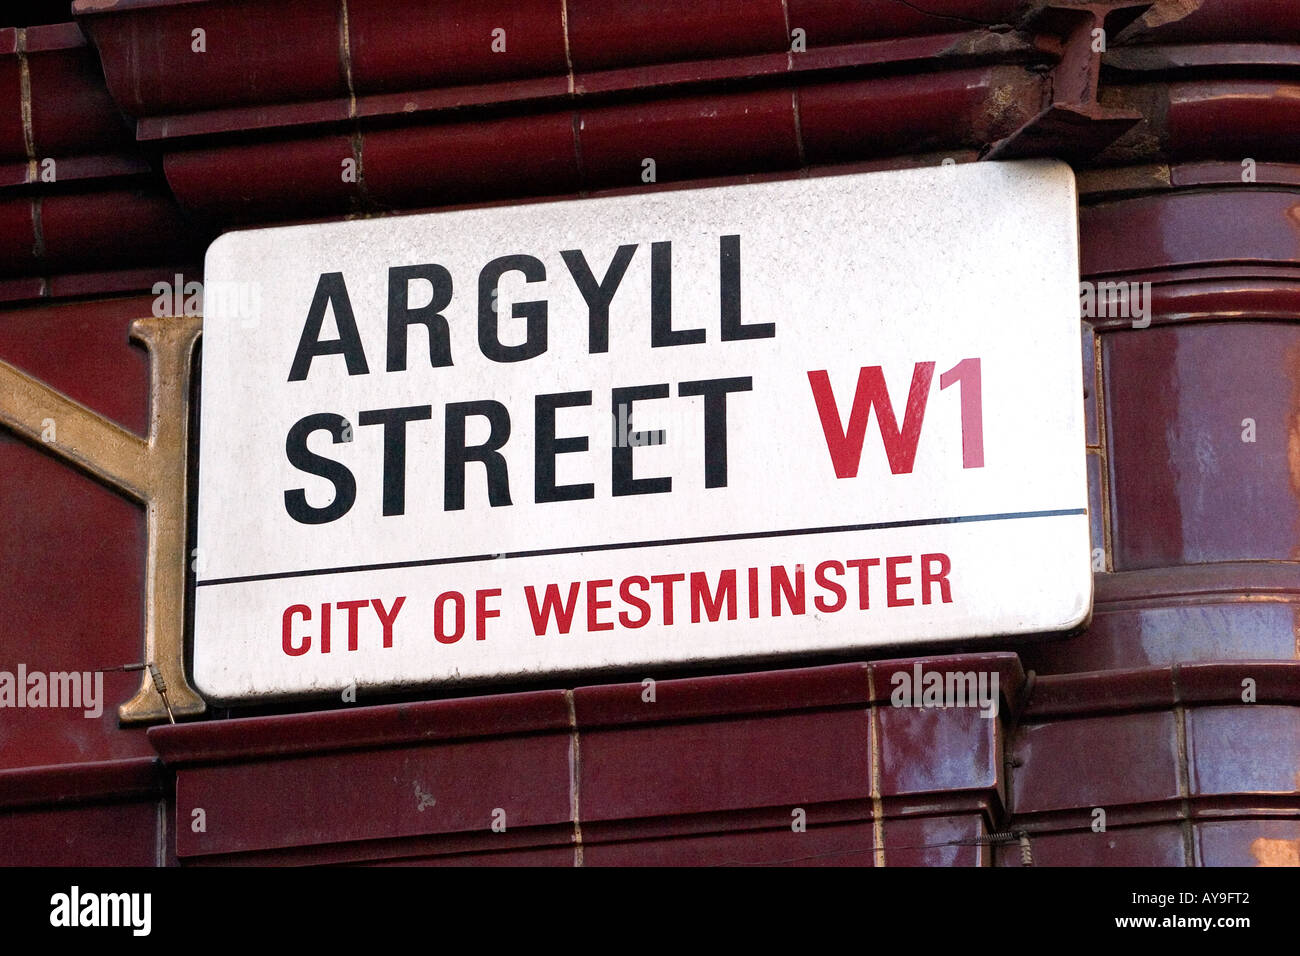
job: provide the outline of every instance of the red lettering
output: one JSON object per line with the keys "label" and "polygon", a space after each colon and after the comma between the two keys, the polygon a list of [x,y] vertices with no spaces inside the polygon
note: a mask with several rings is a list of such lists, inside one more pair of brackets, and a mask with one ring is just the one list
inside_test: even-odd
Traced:
{"label": "red lettering", "polygon": [[875,558],[868,559],[857,559],[846,561],[846,567],[857,568],[859,573],[859,604],[861,610],[869,610],[869,568],[880,564],[880,560]]}
{"label": "red lettering", "polygon": [[293,616],[300,613],[304,621],[311,621],[311,615],[310,608],[305,605],[298,604],[290,607],[285,610],[282,617],[282,646],[285,654],[291,656],[299,656],[307,652],[311,646],[311,635],[304,635],[301,646],[295,649],[293,643],[292,632]]}
{"label": "red lettering", "polygon": [[[931,584],[939,583],[942,603],[952,603],[949,581],[947,577],[951,569],[949,557],[943,553],[922,554],[922,577],[923,603],[928,604],[932,603],[931,590]],[[937,572],[931,571],[931,562],[936,562],[940,568]]]}
{"label": "red lettering", "polygon": [[941,390],[956,382],[960,383],[960,407],[962,430],[963,468],[979,468],[984,466],[981,371],[980,358],[966,358],[951,369],[941,374],[940,383]]}
{"label": "red lettering", "polygon": [[881,433],[892,474],[911,473],[918,443],[935,362],[916,362],[902,427],[898,426],[881,366],[861,367],[847,427],[842,427],[840,413],[825,369],[807,372],[828,449],[837,478],[857,477],[867,425],[872,406],[876,408]]}
{"label": "red lettering", "polygon": [[549,631],[549,619],[554,615],[560,634],[567,634],[570,629],[577,600],[581,586],[581,582],[573,582],[570,586],[567,604],[562,605],[558,586],[553,583],[547,585],[542,605],[538,607],[535,588],[531,586],[524,588],[533,623],[535,635],[539,636]]}
{"label": "red lettering", "polygon": [[[449,591],[441,594],[435,599],[434,608],[434,635],[437,641],[444,644],[453,644],[460,640],[464,633],[465,621],[465,601],[463,595],[457,591]],[[454,629],[449,633],[445,627],[445,606],[448,601],[453,602]]]}
{"label": "red lettering", "polygon": [[820,587],[832,591],[836,596],[834,603],[828,602],[819,596],[814,599],[814,604],[817,609],[823,612],[836,612],[845,606],[847,600],[846,589],[838,583],[830,580],[826,576],[827,570],[833,568],[836,575],[844,574],[845,567],[837,561],[824,561],[815,568],[815,581]]}
{"label": "red lettering", "polygon": [[386,611],[380,598],[370,599],[380,621],[383,631],[383,647],[392,648],[392,625],[405,600],[405,596],[399,596],[394,603],[391,611]]}
{"label": "red lettering", "polygon": [[664,625],[672,625],[674,618],[674,601],[672,585],[685,579],[685,573],[655,575],[650,578],[651,582],[662,584]]}
{"label": "red lettering", "polygon": [[343,601],[337,602],[337,608],[348,611],[349,628],[348,635],[348,651],[354,651],[358,650],[358,609],[369,606],[370,600]]}
{"label": "red lettering", "polygon": [[796,565],[793,588],[785,568],[781,566],[771,566],[771,610],[774,617],[781,615],[781,600],[783,595],[792,613],[798,615],[804,614],[806,609],[805,598],[805,582],[803,564]]}
{"label": "red lettering", "polygon": [[722,612],[723,601],[726,601],[727,620],[735,620],[737,607],[736,574],[734,569],[721,571],[716,592],[710,593],[707,573],[702,571],[692,572],[690,580],[690,588],[692,609],[691,616],[692,623],[700,623],[702,607],[710,622],[716,622]]}
{"label": "red lettering", "polygon": [[613,583],[612,579],[587,581],[587,628],[589,632],[612,630],[614,626],[613,621],[601,622],[597,620],[597,611],[612,607],[611,601],[600,601],[596,593],[599,589],[611,587]]}
{"label": "red lettering", "polygon": [[498,587],[491,589],[480,589],[476,591],[476,640],[485,640],[485,627],[487,619],[500,617],[501,612],[497,609],[487,609],[486,602],[487,597],[499,597],[502,592]]}
{"label": "red lettering", "polygon": [[650,585],[648,579],[642,576],[632,576],[622,580],[619,591],[620,597],[625,603],[633,605],[640,609],[641,615],[639,619],[634,620],[625,612],[619,612],[619,623],[626,628],[639,628],[646,625],[650,618],[650,605],[640,597],[633,596],[630,592],[630,585],[635,584],[640,588],[642,592],[648,591]]}
{"label": "red lettering", "polygon": [[897,570],[897,565],[911,562],[911,556],[886,557],[887,595],[887,603],[888,607],[909,606],[914,604],[914,598],[899,598],[896,591],[900,585],[905,585],[911,583],[911,578],[898,575]]}

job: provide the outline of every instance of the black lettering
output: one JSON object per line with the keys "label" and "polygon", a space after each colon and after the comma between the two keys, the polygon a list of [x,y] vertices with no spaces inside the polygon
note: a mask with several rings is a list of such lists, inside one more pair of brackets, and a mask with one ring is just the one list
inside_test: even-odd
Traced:
{"label": "black lettering", "polygon": [[740,270],[740,235],[720,236],[721,339],[725,341],[775,337],[775,323],[742,324]]}
{"label": "black lettering", "polygon": [[[289,381],[306,380],[314,356],[340,354],[344,356],[349,375],[368,374],[368,366],[343,277],[341,272],[325,273],[320,276],[289,374]],[[340,337],[335,340],[320,341],[320,335],[327,304],[331,305]]]}
{"label": "black lettering", "polygon": [[704,396],[705,456],[705,488],[726,487],[728,480],[727,405],[727,393],[752,390],[752,377],[747,376],[721,379],[703,380],[679,383],[678,396]]}
{"label": "black lettering", "polygon": [[515,303],[512,309],[513,318],[526,318],[526,341],[517,346],[505,346],[500,342],[497,303],[498,282],[502,274],[511,271],[521,272],[529,283],[546,280],[545,264],[534,257],[526,255],[511,255],[494,259],[482,268],[479,278],[478,340],[482,354],[491,360],[504,363],[532,359],[547,350],[547,302],[543,300]]}
{"label": "black lettering", "polygon": [[651,347],[660,347],[701,343],[705,341],[706,334],[704,329],[676,330],[672,329],[671,267],[672,243],[667,241],[651,243]]}
{"label": "black lettering", "polygon": [[[449,323],[441,313],[450,303],[452,296],[452,277],[446,268],[436,264],[418,264],[390,268],[388,274],[387,353],[387,372],[402,371],[407,369],[408,331],[411,324],[424,324],[428,331],[430,367],[452,366]],[[413,309],[409,307],[409,282],[416,278],[428,280],[432,287],[432,298],[427,305]]]}
{"label": "black lettering", "polygon": [[384,449],[383,464],[383,512],[385,516],[404,514],[406,463],[406,422],[431,419],[432,405],[423,405],[361,411],[358,418],[359,426],[382,424]]}
{"label": "black lettering", "polygon": [[286,439],[285,451],[290,464],[298,470],[325,478],[334,484],[334,500],[328,505],[317,509],[307,503],[304,488],[284,491],[285,510],[296,521],[306,524],[322,524],[338,519],[348,512],[355,500],[356,489],[354,476],[346,466],[338,462],[315,454],[307,449],[307,439],[314,431],[323,430],[330,432],[334,444],[351,440],[349,423],[340,415],[329,413],[319,413],[303,417],[291,427]]}
{"label": "black lettering", "polygon": [[[650,444],[649,437],[651,433],[633,431],[629,436],[629,442],[615,444],[612,450],[612,494],[616,496],[663,493],[671,492],[672,477],[635,478],[633,474],[633,451],[636,446]],[[635,401],[669,397],[669,385],[663,384],[617,388],[612,389],[612,407],[617,409],[627,406],[629,422]]]}
{"label": "black lettering", "polygon": [[536,395],[535,403],[535,501],[539,503],[594,498],[594,483],[556,485],[556,456],[560,454],[588,451],[588,440],[587,436],[556,438],[556,408],[592,405],[592,391],[578,391]]}
{"label": "black lettering", "polygon": [[609,326],[609,306],[637,248],[637,244],[625,244],[618,247],[603,279],[597,284],[593,274],[581,250],[567,250],[560,253],[589,308],[589,354],[608,352]]}
{"label": "black lettering", "polygon": [[[511,505],[507,463],[499,451],[509,438],[511,429],[508,411],[501,403],[489,400],[447,404],[445,415],[444,510],[463,510],[465,499],[465,465],[470,461],[482,461],[486,470],[489,501],[492,507]],[[480,415],[488,419],[491,428],[488,440],[481,445],[466,447],[466,418],[472,415]]]}

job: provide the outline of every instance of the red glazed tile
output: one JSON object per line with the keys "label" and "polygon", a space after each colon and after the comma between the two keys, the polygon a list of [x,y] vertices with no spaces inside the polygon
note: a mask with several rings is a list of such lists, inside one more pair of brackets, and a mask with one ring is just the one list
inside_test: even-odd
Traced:
{"label": "red glazed tile", "polygon": [[583,821],[780,806],[794,807],[870,795],[870,760],[867,710],[861,709],[795,713],[759,718],[739,718],[583,732],[580,736],[580,807]]}
{"label": "red glazed tile", "polygon": [[43,271],[99,271],[140,265],[175,262],[193,256],[202,238],[185,220],[173,199],[160,190],[119,190],[46,196],[41,203],[41,218],[44,255],[41,260]]}
{"label": "red glazed tile", "polygon": [[[1030,833],[1030,847],[1034,866],[1143,867],[1179,867],[1187,865],[1183,829],[1177,822],[1152,826],[1109,828],[1103,832],[1088,830],[1057,833]],[[996,865],[1002,867],[1019,867],[1023,865],[1019,843],[999,845],[996,850]]]}
{"label": "red glazed tile", "polygon": [[1145,709],[1171,709],[1175,704],[1173,672],[1169,669],[1145,669],[1133,671],[1112,670],[1054,676],[1040,676],[1035,683],[1032,697],[1025,712],[1025,718],[1036,721],[1051,717]]}
{"label": "red glazed tile", "polygon": [[575,863],[575,853],[571,847],[546,847],[536,848],[422,857],[378,861],[368,864],[358,862],[351,865],[367,865],[385,867],[391,866],[483,867],[573,867]]}
{"label": "red glazed tile", "polygon": [[1300,93],[1300,84],[1269,78],[1215,78],[1169,84],[1167,117],[1168,149],[1177,158],[1201,159],[1206,155],[1205,144],[1230,129],[1233,147],[1244,157],[1290,161],[1300,140],[1300,127],[1295,110],[1287,108]]}
{"label": "red glazed tile", "polygon": [[[340,58],[339,11],[337,0],[273,0],[253,6],[233,0],[200,4],[155,5],[120,11],[97,9],[83,10],[81,23],[96,44],[113,99],[132,117],[191,111],[244,103],[279,102],[347,93],[346,78]],[[195,29],[204,30],[204,52],[196,52]]]}
{"label": "red glazed tile", "polygon": [[37,248],[32,199],[23,198],[0,201],[0,275],[11,276],[32,275],[40,270],[36,254]]}
{"label": "red glazed tile", "polygon": [[659,681],[653,683],[653,700],[645,683],[602,685],[576,688],[573,693],[575,717],[580,730],[623,724],[654,723],[701,717],[719,717],[731,714],[742,715],[866,704],[870,697],[866,664],[846,664],[823,667]]}
{"label": "red glazed tile", "polygon": [[1179,795],[1176,755],[1178,747],[1173,713],[1162,711],[1057,721],[1023,725],[1015,735],[1010,750],[1020,764],[1012,774],[1013,806],[1016,813],[1073,808],[1102,807],[1176,799]]}
{"label": "red glazed tile", "polygon": [[27,158],[21,104],[21,70],[19,57],[13,50],[15,31],[11,28],[0,30],[0,102],[6,105],[0,109],[0,156],[21,159]]}
{"label": "red glazed tile", "polygon": [[147,731],[150,741],[169,768],[386,746],[431,744],[436,741],[454,741],[554,731],[571,732],[567,691],[561,690],[538,691],[357,707],[342,709],[157,726]]}
{"label": "red glazed tile", "polygon": [[1160,607],[1143,607],[1119,610],[1097,609],[1088,632],[1065,640],[1023,646],[1024,665],[1042,674],[1171,665],[1175,662],[1254,659],[1269,660],[1296,658],[1300,618],[1300,604],[1243,601],[1235,603],[1215,603]]}
{"label": "red glazed tile", "polygon": [[358,93],[381,92],[486,82],[567,72],[561,0],[446,0],[432,5],[425,0],[348,0],[348,18],[353,86]]}
{"label": "red glazed tile", "polygon": [[1083,378],[1086,444],[1093,446],[1100,444],[1098,425],[1099,417],[1099,396],[1097,392],[1097,366],[1095,345],[1097,338],[1096,334],[1088,324],[1084,322],[1082,337]]}
{"label": "red glazed tile", "polygon": [[1300,867],[1300,819],[1244,819],[1227,821],[1201,822],[1194,825],[1201,866],[1275,866]]}
{"label": "red glazed tile", "polygon": [[1104,484],[1106,480],[1106,472],[1101,454],[1089,450],[1086,457],[1088,482],[1090,541],[1092,549],[1092,565],[1094,573],[1103,573],[1107,567],[1107,559],[1105,533],[1105,511],[1103,505]]}
{"label": "red glazed tile", "polygon": [[578,71],[619,68],[643,64],[727,57],[766,52],[782,52],[789,49],[782,0],[757,0],[742,6],[720,0],[667,0],[651,7],[608,0],[567,0],[567,19],[573,68]]}
{"label": "red glazed tile", "polygon": [[1300,793],[1300,707],[1243,702],[1235,706],[1192,707],[1187,710],[1187,739],[1190,786],[1194,795],[1232,794]]}
{"label": "red glazed tile", "polygon": [[[989,142],[1010,134],[1022,120],[1037,112],[1040,96],[1037,79],[985,69],[953,71],[919,77],[910,76],[834,82],[805,86],[798,91],[798,112],[804,155],[808,164],[844,162],[902,153],[912,153],[965,147],[974,142]],[[974,117],[981,117],[996,95],[999,99],[998,118],[985,128]]]}
{"label": "red glazed tile", "polygon": [[357,171],[355,181],[344,181],[344,161],[355,162],[351,137],[342,134],[285,142],[267,141],[167,153],[164,159],[165,176],[178,202],[187,210],[219,221],[268,220],[313,216],[318,217],[344,211],[361,197],[360,184],[364,178],[364,167]]}
{"label": "red glazed tile", "polygon": [[1174,192],[1084,206],[1080,211],[1081,274],[1089,276],[1150,270],[1190,264],[1245,260],[1256,261],[1288,261],[1300,256],[1300,226],[1292,212],[1296,199],[1292,193],[1245,187],[1233,190]]}
{"label": "red glazed tile", "polygon": [[1184,664],[1178,667],[1176,676],[1180,700],[1188,704],[1207,703],[1270,703],[1294,705],[1300,704],[1300,663],[1293,661],[1233,661],[1223,662]]}
{"label": "red glazed tile", "polygon": [[151,867],[160,865],[159,805],[154,799],[63,808],[20,810],[0,814],[0,866],[74,866]]}
{"label": "red glazed tile", "polygon": [[1000,729],[998,719],[981,717],[979,707],[936,709],[916,709],[883,704],[878,706],[880,761],[880,789],[882,795],[909,794],[998,787],[1000,780]]}
{"label": "red glazed tile", "polygon": [[1300,494],[1292,480],[1290,425],[1300,410],[1300,328],[1287,325],[1234,323],[1159,327],[1115,333],[1105,337],[1106,392],[1116,570],[1219,561],[1250,560],[1290,560],[1300,549]]}
{"label": "red glazed tile", "polygon": [[[20,663],[31,672],[82,671],[137,662],[142,654],[142,604],[145,538],[143,509],[59,460],[0,429],[0,570],[0,618],[6,622],[0,649],[0,669],[14,674]],[[146,427],[148,370],[146,353],[126,340],[130,320],[150,313],[150,298],[27,307],[0,312],[0,358],[137,432]],[[139,675],[117,672],[102,676],[101,714],[87,718],[85,708],[6,709],[0,724],[0,766],[12,767],[111,759],[153,754],[141,731],[119,729],[115,710],[139,685]]]}
{"label": "red glazed tile", "polygon": [[767,90],[737,94],[691,97],[588,109],[580,112],[579,131],[584,182],[589,189],[641,185],[645,159],[654,159],[657,182],[677,181],[703,176],[798,168],[800,160],[796,137],[792,93],[782,90]]}
{"label": "red glazed tile", "polygon": [[979,24],[1016,23],[1024,5],[1018,0],[944,0],[940,3],[906,4],[883,0],[787,0],[790,27],[805,29],[809,47],[976,28]]}
{"label": "red glazed tile", "polygon": [[988,866],[991,859],[990,847],[981,843],[980,838],[987,835],[987,828],[980,813],[959,815],[893,818],[884,822],[884,847],[885,865],[893,867],[902,866]]}
{"label": "red glazed tile", "polygon": [[362,141],[367,193],[375,203],[391,207],[439,206],[510,197],[576,192],[579,184],[572,113],[563,112],[424,127],[392,129],[367,133]]}
{"label": "red glazed tile", "polygon": [[[569,734],[554,733],[512,738],[495,738],[433,746],[369,750],[183,769],[178,772],[176,796],[177,852],[181,857],[241,852],[307,845],[475,831],[489,834],[497,809],[503,810],[506,830],[571,821]],[[190,824],[196,810],[203,809],[207,831],[194,833]]]}
{"label": "red glazed tile", "polygon": [[791,827],[611,843],[586,844],[583,848],[583,866],[836,866],[859,867],[874,865],[873,823],[866,821],[819,825],[814,812],[807,815],[805,831],[796,831]]}
{"label": "red glazed tile", "polygon": [[1291,11],[1266,0],[1218,0],[1211,4],[1203,4],[1181,11],[1184,15],[1173,18],[1156,15],[1147,15],[1140,19],[1128,33],[1138,42],[1180,43],[1198,42],[1211,43],[1239,42],[1254,40],[1277,42],[1300,40],[1300,22],[1290,15]]}
{"label": "red glazed tile", "polygon": [[37,157],[46,157],[130,148],[132,144],[131,128],[109,96],[96,52],[88,46],[83,45],[28,56],[32,138]]}

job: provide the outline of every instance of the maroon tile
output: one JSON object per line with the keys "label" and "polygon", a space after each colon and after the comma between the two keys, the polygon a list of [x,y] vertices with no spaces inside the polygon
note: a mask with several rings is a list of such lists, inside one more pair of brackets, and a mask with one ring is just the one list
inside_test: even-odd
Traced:
{"label": "maroon tile", "polygon": [[[273,0],[253,6],[234,0],[220,0],[198,6],[188,2],[142,5],[124,9],[96,4],[80,11],[82,24],[95,42],[114,101],[131,117],[204,109],[238,103],[275,102],[347,93],[346,80],[340,57],[339,14],[338,0]],[[205,52],[194,51],[193,30],[205,30]]]}
{"label": "maroon tile", "polygon": [[14,28],[0,29],[0,101],[9,105],[4,109],[0,109],[0,155],[13,158],[25,159],[26,155],[24,128],[21,106],[21,59],[14,50]]}
{"label": "maroon tile", "polygon": [[1273,866],[1300,867],[1300,819],[1246,819],[1198,823],[1194,825],[1201,866]]}
{"label": "maroon tile", "polygon": [[0,812],[0,866],[138,866],[151,867],[160,865],[161,809],[156,799],[60,808],[46,808]]}
{"label": "maroon tile", "polygon": [[[1040,96],[1038,80],[1019,71],[1001,72],[996,69],[975,69],[914,76],[877,78],[808,85],[799,90],[798,107],[804,154],[808,163],[837,163],[888,155],[958,148],[1007,136],[1020,122],[1037,112]],[[987,126],[978,117],[996,114]],[[999,102],[996,110],[985,110],[995,99]]]}
{"label": "maroon tile", "polygon": [[694,177],[797,168],[800,164],[792,95],[788,90],[765,90],[735,94],[688,97],[581,110],[579,132],[584,182],[589,189],[641,185],[644,159],[654,159],[657,182],[678,181]]}
{"label": "maroon tile", "polygon": [[1194,795],[1245,793],[1300,793],[1300,707],[1253,703],[1234,706],[1189,707],[1186,718],[1190,786]]}
{"label": "maroon tile", "polygon": [[363,151],[367,194],[376,204],[393,207],[435,206],[509,197],[576,192],[579,184],[573,115],[565,112],[369,132],[364,136]]}
{"label": "maroon tile", "polygon": [[184,218],[174,199],[158,186],[135,190],[121,189],[46,196],[41,203],[40,215],[43,243],[42,272],[74,271],[86,272],[189,260],[202,248],[203,233],[194,229]]}
{"label": "maroon tile", "polygon": [[1277,660],[1299,657],[1296,634],[1300,633],[1300,603],[1240,601],[1233,603],[1212,603],[1162,607],[1141,607],[1112,610],[1099,606],[1088,631],[1070,639],[1027,645],[1022,650],[1025,666],[1042,674],[1169,665],[1181,661],[1239,660],[1244,659]]}
{"label": "maroon tile", "polygon": [[132,144],[131,128],[110,97],[106,87],[98,56],[92,47],[79,45],[28,56],[32,141],[38,158],[129,148]]}
{"label": "maroon tile", "polygon": [[870,754],[867,710],[856,709],[802,712],[776,716],[703,721],[584,732],[580,737],[580,811],[583,821],[779,806],[795,807],[870,795]]}
{"label": "maroon tile", "polygon": [[567,0],[567,18],[571,56],[575,70],[598,70],[644,64],[784,51],[791,46],[785,31],[785,16],[781,0],[756,0],[742,6],[717,0],[669,0],[650,6],[595,0]]}
{"label": "maroon tile", "polygon": [[[0,429],[0,581],[0,617],[5,623],[0,648],[0,669],[15,675],[20,664],[30,672],[81,672],[133,663],[141,660],[145,522],[143,509],[72,466]],[[0,358],[132,430],[144,430],[148,399],[148,365],[145,350],[127,343],[129,321],[150,312],[151,298],[126,298],[55,306],[46,304],[0,312]],[[119,759],[153,754],[141,730],[118,728],[116,709],[139,685],[139,675],[119,672],[102,675],[101,713],[87,716],[87,708],[5,709],[0,724],[0,768]]]}
{"label": "maroon tile", "polygon": [[1086,443],[1091,446],[1100,444],[1098,426],[1100,397],[1097,391],[1097,367],[1095,346],[1097,337],[1091,326],[1085,322],[1083,326],[1082,339],[1083,375],[1083,394],[1085,414],[1085,427]]}
{"label": "maroon tile", "polygon": [[[1186,703],[1267,703],[1300,704],[1300,664],[1294,661],[1227,661],[1202,663],[1183,664],[1178,667],[1176,676],[1180,700]],[[1248,690],[1254,701],[1246,700]]]}
{"label": "maroon tile", "polygon": [[870,699],[867,664],[846,664],[822,667],[656,681],[652,701],[644,683],[602,685],[576,688],[573,692],[575,718],[579,729],[586,730],[603,726],[666,721],[737,714],[750,715],[766,712],[832,707],[868,703]]}
{"label": "maroon tile", "polygon": [[843,822],[819,826],[815,812],[806,817],[806,830],[799,832],[790,827],[610,843],[588,844],[583,846],[583,866],[837,866],[860,867],[874,865],[874,842],[872,821]]}
{"label": "maroon tile", "polygon": [[165,177],[181,207],[219,222],[256,220],[264,222],[295,217],[319,217],[345,211],[360,199],[365,174],[364,167],[357,172],[356,181],[344,181],[344,161],[355,162],[352,139],[346,135],[338,134],[290,141],[263,141],[166,153],[164,160]]}
{"label": "maroon tile", "polygon": [[[502,809],[507,830],[571,821],[570,735],[552,733],[428,746],[359,751],[183,769],[178,772],[176,788],[177,852],[182,857],[330,843],[476,831],[490,835],[495,810]],[[194,832],[195,810],[204,810],[206,831]]]}
{"label": "maroon tile", "polygon": [[[1292,214],[1296,198],[1292,193],[1245,187],[1238,189],[1170,192],[1084,206],[1080,211],[1081,274],[1104,275],[1202,263],[1237,261],[1289,261],[1300,255],[1300,226]],[[1254,100],[1246,105],[1254,109]]]}
{"label": "maroon tile", "polygon": [[567,72],[561,0],[445,0],[436,4],[422,0],[349,0],[347,7],[353,84],[356,92],[381,92],[463,84]]}
{"label": "maroon tile", "polygon": [[1162,711],[1026,724],[1017,731],[1010,749],[1019,764],[1012,775],[1013,807],[1016,814],[1070,808],[1103,807],[1177,799],[1179,793],[1176,757],[1177,745],[1174,714]]}
{"label": "maroon tile", "polygon": [[982,717],[978,707],[926,709],[882,705],[878,705],[881,795],[999,787],[1000,780],[1000,725],[998,719]]}
{"label": "maroon tile", "polygon": [[1055,717],[1143,709],[1171,709],[1176,702],[1172,669],[1145,669],[1130,671],[1114,670],[1039,677],[1035,682],[1032,698],[1025,712],[1026,719],[1038,721],[1050,716]]}
{"label": "maroon tile", "polygon": [[575,863],[575,853],[571,847],[545,847],[439,856],[429,856],[377,861],[367,865],[386,867],[401,866],[476,867],[573,867]]}
{"label": "maroon tile", "polygon": [[980,841],[988,832],[981,814],[893,818],[887,819],[884,824],[884,853],[886,866],[989,866],[991,858],[990,847]]}
{"label": "maroon tile", "polygon": [[1106,470],[1102,456],[1098,452],[1090,451],[1086,455],[1088,483],[1090,541],[1092,549],[1094,573],[1103,573],[1108,568],[1105,535],[1105,510],[1103,505],[1104,485],[1106,478]]}
{"label": "maroon tile", "polygon": [[939,3],[907,4],[884,0],[788,0],[790,29],[801,28],[806,30],[809,47],[937,32],[948,32],[974,28],[981,23],[1013,23],[1018,20],[1023,4],[1018,0],[943,0]]}
{"label": "maroon tile", "polygon": [[[1034,866],[1143,867],[1179,867],[1187,865],[1183,829],[1179,823],[1169,823],[1149,826],[1113,828],[1100,832],[1088,830],[1053,833],[1030,833],[1030,847]],[[1019,867],[1023,865],[1021,851],[1017,842],[996,847],[996,866]]]}
{"label": "maroon tile", "polygon": [[1238,323],[1156,327],[1115,333],[1105,337],[1107,424],[1110,454],[1115,569],[1120,570],[1202,562],[1245,560],[1291,560],[1300,550],[1300,492],[1292,474],[1291,429],[1300,408],[1300,326]]}
{"label": "maroon tile", "polygon": [[[1300,124],[1294,110],[1287,109],[1290,99],[1300,95],[1300,84],[1269,78],[1216,78],[1173,83],[1168,87],[1168,148],[1176,158],[1200,159],[1206,156],[1205,144],[1225,130],[1231,130],[1233,148],[1240,151],[1239,155],[1265,159],[1292,160],[1300,140]],[[1265,225],[1261,233],[1274,232]],[[1275,228],[1283,223],[1268,223]],[[1297,224],[1291,223],[1293,234]]]}

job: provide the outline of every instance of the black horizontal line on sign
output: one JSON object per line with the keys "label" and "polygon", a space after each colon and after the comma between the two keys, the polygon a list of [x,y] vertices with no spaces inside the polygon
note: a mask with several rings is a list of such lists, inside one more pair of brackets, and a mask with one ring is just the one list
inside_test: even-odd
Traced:
{"label": "black horizontal line on sign", "polygon": [[412,560],[408,561],[259,574],[211,579],[196,582],[198,587],[334,574],[356,571],[388,570],[509,559],[652,547],[823,534],[980,522],[1081,515],[1088,513],[1085,508],[1066,509],[919,519],[850,525],[699,536],[682,538],[599,544],[581,546]]}

